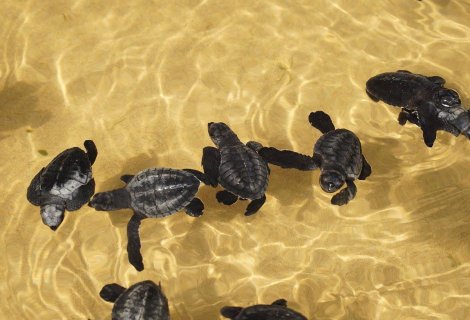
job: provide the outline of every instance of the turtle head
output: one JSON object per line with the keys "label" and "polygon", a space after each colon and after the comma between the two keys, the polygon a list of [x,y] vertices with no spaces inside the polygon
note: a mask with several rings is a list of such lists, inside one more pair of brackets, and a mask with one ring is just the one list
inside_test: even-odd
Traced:
{"label": "turtle head", "polygon": [[322,189],[326,192],[331,193],[335,192],[342,187],[345,182],[346,178],[343,174],[336,170],[323,170],[320,176],[320,185]]}
{"label": "turtle head", "polygon": [[62,222],[64,218],[65,204],[63,203],[51,203],[49,204],[45,204],[40,207],[40,212],[42,219],[43,223],[48,226],[54,231],[57,229]]}
{"label": "turtle head", "polygon": [[225,123],[219,122],[218,123],[210,122],[208,125],[208,132],[210,137],[214,143],[217,147],[229,145],[240,142],[236,135]]}
{"label": "turtle head", "polygon": [[462,112],[453,123],[460,131],[462,134],[468,138],[470,138],[470,110],[465,110],[467,111]]}
{"label": "turtle head", "polygon": [[437,94],[437,95],[440,105],[441,105],[448,108],[451,107],[456,107],[461,105],[461,101],[457,92],[453,90],[445,88],[440,88]]}
{"label": "turtle head", "polygon": [[129,195],[126,189],[118,189],[113,191],[103,192],[95,194],[88,204],[91,207],[98,211],[110,211],[122,209],[129,207]]}

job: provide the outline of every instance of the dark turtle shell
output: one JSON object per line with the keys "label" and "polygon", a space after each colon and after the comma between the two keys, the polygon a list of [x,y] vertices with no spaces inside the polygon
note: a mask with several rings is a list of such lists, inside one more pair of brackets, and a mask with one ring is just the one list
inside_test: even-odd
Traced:
{"label": "dark turtle shell", "polygon": [[151,281],[144,281],[135,284],[130,287],[119,296],[115,302],[112,312],[112,320],[170,320],[168,303],[167,299],[162,291],[160,286]]}
{"label": "dark turtle shell", "polygon": [[255,151],[240,142],[239,144],[228,146],[220,147],[219,181],[222,187],[234,194],[242,198],[251,200],[263,197],[266,191],[268,184],[268,168],[263,158]]}
{"label": "dark turtle shell", "polygon": [[407,71],[398,71],[396,72],[388,72],[377,75],[369,79],[366,83],[366,91],[371,98],[376,101],[381,100],[388,104],[399,107],[403,107],[409,110],[416,110],[416,103],[418,100],[429,101],[435,99],[435,94],[442,86],[446,81],[438,76],[428,77],[418,74],[411,73]]}
{"label": "dark turtle shell", "polygon": [[349,178],[355,179],[360,175],[363,165],[361,145],[357,136],[352,132],[346,129],[338,129],[328,132],[319,138],[314,147],[314,154],[320,156],[321,166],[322,170],[327,169],[330,167],[341,167]]}
{"label": "dark turtle shell", "polygon": [[226,307],[222,308],[221,313],[223,316],[229,318],[233,320],[307,320],[307,318],[301,314],[287,307],[285,300],[281,299],[274,302],[270,305],[262,305],[264,304],[250,306],[245,308],[237,307]]}
{"label": "dark turtle shell", "polygon": [[188,205],[194,198],[199,188],[200,182],[194,175],[188,172],[181,170],[166,168],[154,168],[144,170],[139,173],[127,184],[126,188],[130,195],[131,208],[136,212],[148,217],[164,217],[180,210]]}

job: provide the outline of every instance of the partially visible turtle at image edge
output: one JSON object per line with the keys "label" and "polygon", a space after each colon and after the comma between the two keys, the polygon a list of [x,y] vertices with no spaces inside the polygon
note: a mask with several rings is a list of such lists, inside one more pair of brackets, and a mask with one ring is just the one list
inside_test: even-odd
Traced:
{"label": "partially visible turtle at image edge", "polygon": [[147,280],[135,284],[127,289],[115,283],[111,284],[105,285],[100,292],[101,298],[109,302],[113,302],[112,317],[113,320],[170,320],[168,303],[167,299],[162,290],[160,285],[156,285],[154,282]]}
{"label": "partially visible turtle at image edge", "polygon": [[86,204],[94,193],[95,187],[95,182],[92,176],[92,166],[97,156],[97,150],[93,140],[87,140],[83,143],[87,152],[77,147],[67,149],[58,155],[45,167],[40,170],[32,180],[27,190],[27,198],[29,202],[36,206],[40,206],[40,212],[43,223],[50,227],[52,230],[56,230],[63,221],[65,210],[74,211],[79,209]]}
{"label": "partially visible turtle at image edge", "polygon": [[128,243],[127,248],[129,261],[138,271],[142,271],[144,268],[142,256],[140,252],[141,244],[139,234],[139,228],[142,220],[146,218],[160,218],[168,216],[183,209],[189,215],[193,217],[200,217],[203,213],[204,205],[200,199],[195,197],[200,185],[200,181],[207,181],[203,173],[195,170],[189,169],[180,170],[168,168],[150,168],[142,171],[135,175],[124,175],[120,178],[126,185],[125,187],[110,191],[95,194],[88,205],[99,211],[110,211],[131,208],[134,212],[127,226]]}
{"label": "partially visible turtle at image edge", "polygon": [[335,205],[345,205],[356,196],[357,189],[354,183],[354,179],[364,180],[371,174],[372,170],[362,153],[361,144],[357,136],[352,132],[346,129],[335,129],[330,117],[325,113],[320,111],[310,113],[309,118],[311,125],[321,131],[323,134],[314,145],[313,156],[304,155],[299,153],[287,150],[281,150],[271,147],[263,147],[258,151],[261,156],[270,163],[285,168],[293,168],[306,171],[320,168],[320,186],[325,192],[332,193],[337,191],[345,184],[348,186],[332,197],[331,203]]}
{"label": "partially visible turtle at image edge", "polygon": [[402,108],[398,118],[399,125],[404,125],[408,121],[418,126],[422,129],[424,142],[428,147],[432,147],[436,137],[436,131],[441,130],[447,131],[455,136],[462,134],[470,139],[470,115],[469,111],[463,108],[458,93],[455,91],[444,87],[445,81],[442,77],[436,76],[427,77],[419,74],[415,74],[405,70],[399,70],[396,72],[388,72],[377,75],[369,79],[366,84],[366,92],[371,99],[376,102],[381,100],[388,104]]}
{"label": "partially visible turtle at image edge", "polygon": [[246,145],[241,142],[237,136],[226,124],[221,122],[217,123],[210,122],[208,125],[208,131],[211,138],[217,148],[211,147],[204,147],[203,152],[202,165],[211,185],[215,188],[219,183],[226,190],[220,191],[216,194],[217,201],[229,206],[239,199],[244,199],[252,200],[248,205],[245,212],[245,216],[251,215],[257,212],[262,206],[266,199],[265,193],[268,185],[269,168],[264,160],[257,152],[263,146],[255,141],[250,141]]}
{"label": "partially visible turtle at image edge", "polygon": [[230,306],[223,307],[220,311],[221,315],[232,320],[307,320],[307,318],[301,314],[287,307],[287,301],[283,299],[275,300],[271,305],[255,305],[243,308],[242,307]]}

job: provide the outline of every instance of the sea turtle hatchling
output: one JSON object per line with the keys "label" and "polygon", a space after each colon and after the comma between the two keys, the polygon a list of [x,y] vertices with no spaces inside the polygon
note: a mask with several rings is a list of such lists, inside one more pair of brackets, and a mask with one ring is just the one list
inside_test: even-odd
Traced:
{"label": "sea turtle hatchling", "polygon": [[300,170],[313,170],[317,168],[321,168],[320,179],[320,186],[325,192],[332,193],[338,190],[346,183],[347,187],[332,197],[331,203],[335,205],[345,205],[356,196],[357,189],[354,183],[354,179],[364,180],[371,174],[372,170],[362,153],[361,144],[357,136],[352,132],[346,129],[335,129],[330,117],[325,113],[320,111],[310,113],[309,118],[311,125],[321,131],[323,134],[314,145],[313,156],[304,155],[288,150],[280,150],[270,147],[263,147],[258,151],[261,156],[270,163],[285,168],[294,168]]}
{"label": "sea turtle hatchling", "polygon": [[40,206],[40,212],[43,223],[50,227],[52,230],[56,230],[63,221],[65,210],[74,211],[79,209],[88,202],[95,190],[95,182],[92,176],[92,166],[97,156],[97,150],[93,140],[85,140],[84,144],[86,152],[77,147],[67,149],[55,157],[47,166],[42,168],[35,176],[32,180],[27,190],[27,198],[29,202],[36,206]]}
{"label": "sea turtle hatchling", "polygon": [[109,302],[113,302],[112,317],[113,320],[169,320],[170,318],[167,298],[164,294],[160,285],[156,285],[153,281],[147,280],[135,284],[127,289],[115,283],[111,284],[105,285],[100,292],[101,298]]}
{"label": "sea turtle hatchling", "polygon": [[126,185],[125,187],[110,191],[95,194],[88,205],[99,211],[110,211],[128,208],[132,209],[134,213],[129,222],[127,227],[128,243],[127,248],[129,261],[138,271],[142,271],[144,268],[140,251],[141,244],[139,234],[140,221],[146,218],[159,218],[168,216],[183,209],[189,215],[193,217],[200,217],[203,213],[204,205],[200,199],[195,197],[201,181],[206,181],[203,173],[192,169],[186,169],[182,170],[167,168],[150,168],[142,171],[135,175],[124,175],[120,178]]}
{"label": "sea turtle hatchling", "polygon": [[287,301],[283,299],[275,300],[271,305],[255,305],[243,308],[241,307],[229,306],[223,307],[220,311],[221,315],[232,320],[307,320],[307,318],[301,314],[287,307]]}
{"label": "sea turtle hatchling", "polygon": [[408,121],[422,128],[424,143],[431,148],[435,140],[437,130],[443,130],[451,133],[456,136],[462,134],[470,139],[470,115],[469,111],[463,108],[458,93],[455,91],[444,87],[445,81],[442,77],[434,76],[429,77],[404,70],[398,70],[400,71],[383,73],[375,76],[369,79],[366,84],[366,92],[372,100],[377,101],[381,100],[388,104],[402,108],[398,118],[399,124],[403,125]]}
{"label": "sea turtle hatchling", "polygon": [[234,132],[224,123],[220,122],[218,123],[210,122],[208,125],[208,131],[212,140],[217,147],[204,147],[203,152],[202,165],[205,173],[211,185],[215,188],[219,183],[226,190],[220,191],[216,194],[216,199],[226,205],[230,205],[236,202],[239,198],[252,200],[247,206],[245,214],[247,216],[254,214],[261,208],[266,199],[265,193],[268,183],[269,168],[264,160],[257,152],[262,146],[258,143],[253,141],[248,142],[246,145],[242,143]]}

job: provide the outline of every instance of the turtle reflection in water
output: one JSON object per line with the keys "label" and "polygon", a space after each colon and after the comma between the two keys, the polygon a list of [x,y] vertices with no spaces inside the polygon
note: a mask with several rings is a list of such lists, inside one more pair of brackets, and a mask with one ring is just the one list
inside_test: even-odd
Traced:
{"label": "turtle reflection in water", "polygon": [[314,145],[313,156],[304,155],[288,150],[281,150],[271,147],[264,147],[259,150],[259,154],[270,163],[285,168],[294,168],[300,170],[313,170],[317,168],[321,168],[320,179],[320,186],[325,192],[332,193],[337,191],[346,183],[346,187],[332,197],[331,203],[335,205],[345,205],[356,196],[357,189],[354,183],[354,179],[364,180],[371,174],[372,170],[362,153],[361,144],[357,136],[352,132],[346,129],[335,129],[330,117],[325,113],[321,111],[313,112],[309,115],[309,121],[311,125],[321,131],[323,134]]}
{"label": "turtle reflection in water", "polygon": [[77,147],[67,149],[58,155],[45,167],[40,170],[32,180],[27,190],[27,198],[29,202],[36,206],[40,206],[40,212],[43,223],[50,227],[52,230],[56,230],[63,221],[65,210],[72,211],[78,210],[89,201],[95,190],[95,182],[92,175],[92,166],[97,156],[97,150],[93,140],[86,140],[84,144],[86,152]]}
{"label": "turtle reflection in water", "polygon": [[381,100],[388,104],[402,108],[398,118],[399,125],[403,125],[408,121],[420,127],[423,132],[423,137],[425,144],[431,148],[436,138],[436,131],[441,130],[447,131],[456,136],[462,134],[470,139],[470,115],[468,111],[462,107],[458,92],[444,87],[445,81],[442,77],[434,76],[429,77],[404,70],[398,70],[400,71],[383,73],[375,76],[369,79],[366,84],[366,92],[372,100],[377,101]]}
{"label": "turtle reflection in water", "polygon": [[220,311],[221,315],[232,320],[307,320],[307,318],[301,314],[287,307],[287,301],[283,299],[275,300],[271,305],[255,305],[243,308],[241,307],[231,306],[223,307]]}
{"label": "turtle reflection in water", "polygon": [[157,285],[153,282],[148,280],[137,283],[127,289],[115,283],[111,284],[105,285],[100,292],[100,297],[109,302],[114,302],[112,313],[112,320],[170,320],[168,303],[167,299],[162,290],[160,285]]}
{"label": "turtle reflection in water", "polygon": [[142,271],[144,268],[140,251],[141,246],[139,234],[139,228],[142,220],[146,218],[159,218],[168,216],[183,209],[189,215],[193,217],[200,217],[203,213],[204,205],[200,199],[195,197],[201,181],[206,181],[204,174],[198,171],[190,169],[181,170],[166,168],[150,168],[142,171],[135,175],[122,175],[121,180],[126,183],[125,187],[111,191],[98,193],[97,192],[88,205],[99,211],[109,211],[129,208],[133,210],[134,214],[127,225],[128,243],[127,249],[129,261],[138,271]]}

